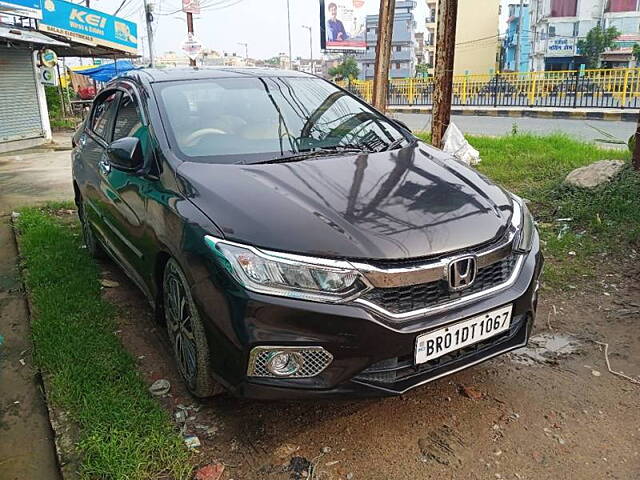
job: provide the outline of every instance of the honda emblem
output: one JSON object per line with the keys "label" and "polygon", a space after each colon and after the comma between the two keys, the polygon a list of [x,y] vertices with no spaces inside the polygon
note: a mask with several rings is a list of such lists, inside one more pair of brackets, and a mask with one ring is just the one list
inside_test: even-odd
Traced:
{"label": "honda emblem", "polygon": [[475,280],[477,272],[477,267],[476,258],[473,256],[466,256],[451,261],[448,266],[448,275],[449,289],[452,291],[457,291],[465,289],[471,286]]}

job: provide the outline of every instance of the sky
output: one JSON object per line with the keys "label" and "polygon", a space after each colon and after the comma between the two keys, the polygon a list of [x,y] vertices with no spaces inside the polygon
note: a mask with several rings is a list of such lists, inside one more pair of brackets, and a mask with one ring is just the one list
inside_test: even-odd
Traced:
{"label": "sky", "polygon": [[[194,18],[194,32],[205,48],[244,56],[245,48],[238,42],[247,43],[249,56],[253,58],[266,59],[288,51],[287,20],[287,0],[200,0],[203,5],[213,5]],[[169,51],[179,51],[180,45],[186,38],[186,18],[183,12],[168,14],[181,8],[181,0],[150,0],[156,10],[154,25],[155,44],[154,51],[157,56]],[[312,26],[313,31],[313,49],[315,58],[319,58],[320,52],[319,21],[319,0],[290,0],[292,49],[293,57],[309,58],[309,32],[302,25]],[[138,35],[146,44],[146,30],[143,13],[143,0],[125,0],[125,4],[118,15],[138,23]],[[123,0],[91,0],[91,7],[109,13],[114,13]],[[417,7],[414,11],[418,31],[423,31],[426,14],[426,0],[417,0]],[[373,5],[368,7],[376,13],[378,0],[366,0]],[[501,18],[500,27],[503,31],[506,18]],[[218,8],[227,4],[228,8]],[[506,4],[509,0],[500,0]],[[506,9],[503,5],[503,16]]]}

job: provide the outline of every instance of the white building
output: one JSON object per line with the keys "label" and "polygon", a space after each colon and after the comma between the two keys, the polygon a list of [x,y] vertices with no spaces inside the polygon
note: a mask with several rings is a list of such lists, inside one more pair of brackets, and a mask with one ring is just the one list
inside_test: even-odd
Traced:
{"label": "white building", "polygon": [[531,69],[535,71],[550,70],[568,70],[577,69],[585,62],[577,50],[577,40],[584,38],[593,27],[599,25],[605,28],[615,26],[622,34],[618,41],[619,48],[605,53],[602,57],[603,66],[614,67],[629,66],[632,61],[631,48],[635,40],[640,40],[640,0],[531,0],[531,26],[532,42]]}

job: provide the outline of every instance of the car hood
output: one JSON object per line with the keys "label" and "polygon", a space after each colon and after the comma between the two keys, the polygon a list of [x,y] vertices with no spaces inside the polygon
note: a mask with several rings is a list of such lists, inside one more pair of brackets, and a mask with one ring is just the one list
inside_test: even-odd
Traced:
{"label": "car hood", "polygon": [[184,194],[218,226],[227,239],[268,249],[316,256],[361,259],[398,259],[433,256],[491,242],[504,234],[512,213],[512,201],[508,194],[477,172],[432,147],[420,142],[415,146],[387,152],[316,158],[286,163],[255,165],[228,165],[185,162],[178,167],[178,179]]}

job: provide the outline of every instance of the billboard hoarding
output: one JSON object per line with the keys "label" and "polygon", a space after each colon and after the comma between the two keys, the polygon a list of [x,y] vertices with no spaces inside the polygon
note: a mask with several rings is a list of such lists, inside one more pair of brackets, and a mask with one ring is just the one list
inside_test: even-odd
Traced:
{"label": "billboard hoarding", "polygon": [[320,17],[321,47],[327,51],[366,51],[366,38],[365,34],[366,10],[367,2],[373,3],[373,0],[320,0]]}
{"label": "billboard hoarding", "polygon": [[45,0],[42,19],[37,26],[39,30],[63,36],[76,42],[92,46],[103,46],[133,54],[137,54],[137,25],[133,22],[76,4],[60,0]]}
{"label": "billboard hoarding", "polygon": [[42,18],[42,12],[40,0],[0,0],[0,13],[4,13],[11,15],[40,19]]}

